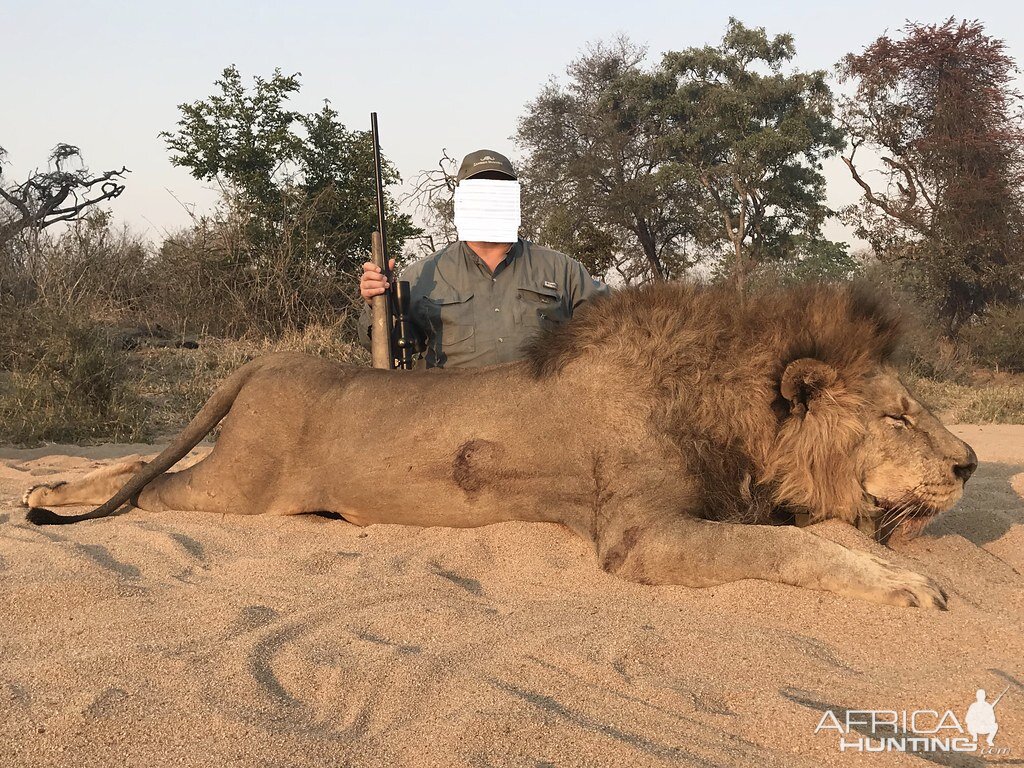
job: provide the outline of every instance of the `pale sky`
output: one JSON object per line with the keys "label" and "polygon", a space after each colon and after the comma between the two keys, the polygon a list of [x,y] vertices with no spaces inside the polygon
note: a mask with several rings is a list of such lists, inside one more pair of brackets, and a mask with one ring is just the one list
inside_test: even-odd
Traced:
{"label": "pale sky", "polygon": [[[1018,3],[878,0],[851,2],[642,2],[560,2],[528,0],[504,5],[440,0],[419,3],[269,2],[66,0],[3,0],[0,28],[5,65],[0,98],[0,143],[9,153],[5,176],[16,179],[41,164],[57,141],[77,144],[93,171],[125,166],[131,169],[126,192],[111,206],[116,218],[156,241],[189,221],[175,197],[206,211],[216,195],[182,169],[172,167],[159,132],[175,128],[178,104],[208,97],[222,69],[233,62],[244,75],[301,72],[302,90],[294,106],[312,112],[327,97],[349,128],[368,129],[370,110],[379,112],[383,148],[407,182],[436,163],[443,147],[456,157],[483,146],[516,156],[511,139],[524,106],[551,75],[559,76],[587,43],[624,33],[658,57],[664,51],[719,42],[731,14],[750,26],[765,26],[770,34],[793,32],[800,69],[831,68],[844,53],[858,51],[886,30],[895,31],[906,21],[940,22],[950,15],[982,20],[988,33],[1005,39],[1014,58],[1024,60],[1024,15]],[[836,207],[857,197],[844,167],[837,161],[827,166],[831,204]]]}

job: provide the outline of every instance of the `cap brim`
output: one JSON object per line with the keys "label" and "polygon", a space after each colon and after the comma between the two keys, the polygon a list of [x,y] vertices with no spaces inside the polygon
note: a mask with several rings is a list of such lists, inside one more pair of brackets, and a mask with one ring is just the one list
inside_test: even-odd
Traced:
{"label": "cap brim", "polygon": [[458,180],[460,181],[476,177],[484,173],[499,173],[501,174],[510,180],[518,180],[517,176],[511,174],[499,165],[496,167],[475,169],[472,173],[459,177]]}

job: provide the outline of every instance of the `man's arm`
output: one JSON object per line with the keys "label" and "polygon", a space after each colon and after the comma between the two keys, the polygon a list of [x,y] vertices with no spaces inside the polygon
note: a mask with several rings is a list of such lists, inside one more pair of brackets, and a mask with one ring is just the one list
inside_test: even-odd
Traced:
{"label": "man's arm", "polygon": [[582,263],[570,258],[567,270],[567,275],[565,283],[567,287],[567,300],[568,308],[573,311],[581,304],[596,297],[605,295],[610,292],[609,286],[605,283],[592,277]]}

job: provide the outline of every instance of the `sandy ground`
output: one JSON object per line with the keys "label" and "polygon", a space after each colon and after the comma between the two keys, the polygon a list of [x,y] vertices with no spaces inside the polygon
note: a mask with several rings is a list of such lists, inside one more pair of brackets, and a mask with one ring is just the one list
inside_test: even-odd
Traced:
{"label": "sandy ground", "polygon": [[[952,595],[948,613],[884,607],[779,585],[751,581],[704,590],[631,585],[599,571],[588,546],[557,525],[506,524],[462,531],[379,526],[363,529],[325,518],[252,518],[139,511],[65,528],[27,527],[18,500],[25,485],[73,476],[124,454],[153,452],[151,446],[55,447],[31,451],[0,450],[0,766],[139,766],[647,766],[982,765],[1024,763],[1024,427],[955,427],[974,446],[983,462],[960,507],[889,557],[936,577]],[[836,732],[813,733],[825,711],[952,709],[961,720],[978,687],[1007,693],[999,704],[997,745],[1011,750],[998,757],[840,754]],[[848,527],[833,526],[828,535],[862,547],[874,547]]]}

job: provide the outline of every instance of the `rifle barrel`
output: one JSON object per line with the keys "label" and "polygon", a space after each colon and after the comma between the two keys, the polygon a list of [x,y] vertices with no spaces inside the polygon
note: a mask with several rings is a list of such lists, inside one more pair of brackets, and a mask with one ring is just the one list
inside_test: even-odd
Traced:
{"label": "rifle barrel", "polygon": [[995,700],[992,704],[993,709],[998,703],[1001,699],[1009,689],[1009,684],[1000,694]]}
{"label": "rifle barrel", "polygon": [[378,220],[378,229],[380,236],[383,261],[382,269],[386,278],[391,280],[385,222],[384,193],[381,156],[377,117],[377,112],[371,112],[371,123],[376,185],[376,200]]}

